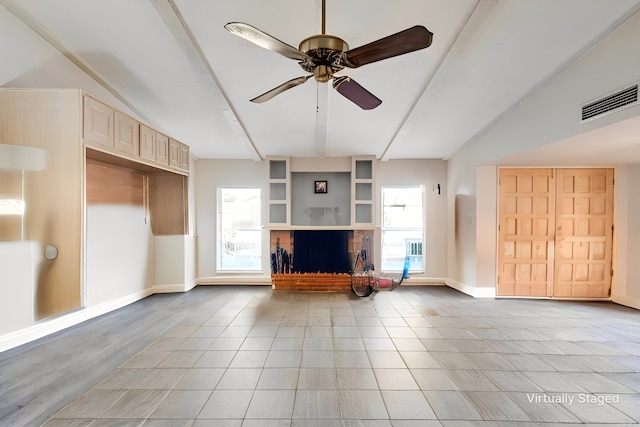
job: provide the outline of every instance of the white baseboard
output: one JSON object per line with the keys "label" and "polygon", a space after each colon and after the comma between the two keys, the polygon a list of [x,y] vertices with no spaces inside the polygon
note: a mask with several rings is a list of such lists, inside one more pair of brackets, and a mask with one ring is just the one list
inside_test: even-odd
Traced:
{"label": "white baseboard", "polygon": [[38,339],[99,316],[123,307],[153,294],[153,289],[146,289],[141,291],[94,306],[83,308],[52,318],[40,321],[29,327],[0,336],[0,352],[8,350]]}
{"label": "white baseboard", "polygon": [[271,286],[271,276],[254,276],[232,275],[226,276],[201,277],[196,280],[196,285],[267,285]]}
{"label": "white baseboard", "polygon": [[153,293],[174,293],[187,292],[193,289],[197,284],[195,280],[191,281],[191,282],[183,284],[160,285],[156,285],[152,287]]}
{"label": "white baseboard", "polygon": [[432,286],[444,286],[446,283],[446,279],[442,278],[431,278],[416,276],[407,278],[402,281],[402,286],[425,286],[423,285]]}
{"label": "white baseboard", "polygon": [[446,279],[445,284],[450,287],[471,296],[475,298],[496,298],[496,291],[495,287],[478,287],[470,286],[452,279]]}

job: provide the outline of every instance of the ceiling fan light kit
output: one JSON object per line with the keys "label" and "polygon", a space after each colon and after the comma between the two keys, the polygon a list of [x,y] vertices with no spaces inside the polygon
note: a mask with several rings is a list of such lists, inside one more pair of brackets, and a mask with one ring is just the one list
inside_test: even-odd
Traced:
{"label": "ceiling fan light kit", "polygon": [[278,53],[290,59],[296,60],[302,69],[311,74],[290,80],[252,99],[251,102],[261,103],[269,100],[283,92],[304,83],[312,76],[318,83],[325,83],[333,79],[333,89],[363,109],[368,110],[375,108],[381,104],[381,100],[349,77],[335,75],[345,68],[354,68],[429,47],[432,42],[433,34],[423,26],[418,25],[362,46],[350,50],[347,42],[336,36],[325,34],[325,4],[323,0],[322,7],[322,34],[311,36],[301,41],[298,49],[275,38],[248,24],[233,21],[224,26],[228,31],[261,47]]}

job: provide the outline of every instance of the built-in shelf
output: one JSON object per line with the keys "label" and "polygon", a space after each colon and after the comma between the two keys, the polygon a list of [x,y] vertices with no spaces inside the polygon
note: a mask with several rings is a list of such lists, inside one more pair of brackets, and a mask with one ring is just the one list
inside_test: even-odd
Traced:
{"label": "built-in shelf", "polygon": [[269,165],[269,180],[287,180],[288,176],[288,163],[289,163],[287,159],[271,159]]}
{"label": "built-in shelf", "polygon": [[365,157],[352,157],[352,173],[351,224],[354,226],[372,226],[374,222],[374,175],[375,159],[372,155]]}
{"label": "built-in shelf", "polygon": [[268,183],[269,181],[268,192],[269,216],[268,221],[270,225],[290,225],[290,196],[291,192],[290,173],[290,161],[288,157],[273,158],[268,158]]}
{"label": "built-in shelf", "polygon": [[362,159],[354,158],[354,162],[355,178],[357,180],[373,180],[373,159]]}
{"label": "built-in shelf", "polygon": [[355,223],[360,224],[369,224],[373,222],[372,213],[372,208],[371,204],[355,204]]}
{"label": "built-in shelf", "polygon": [[270,183],[269,187],[270,201],[274,202],[279,201],[287,201],[286,193],[287,187],[286,183],[280,183],[276,182],[274,183]]}
{"label": "built-in shelf", "polygon": [[373,198],[372,186],[371,183],[355,182],[355,201],[371,201]]}

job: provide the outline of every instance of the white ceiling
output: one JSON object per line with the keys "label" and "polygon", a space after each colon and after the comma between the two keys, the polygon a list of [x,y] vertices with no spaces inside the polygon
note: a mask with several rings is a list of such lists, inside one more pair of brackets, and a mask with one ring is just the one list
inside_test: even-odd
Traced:
{"label": "white ceiling", "polygon": [[[294,61],[254,45],[224,30],[224,24],[234,21],[246,22],[295,47],[302,39],[321,32],[321,0],[19,0],[0,0],[0,4],[77,64],[147,122],[190,145],[197,158],[246,158],[258,160],[271,155],[310,157],[372,155],[382,158],[445,158],[491,126],[536,88],[596,43],[640,9],[640,0],[342,0],[327,0],[326,31],[342,38],[354,48],[416,25],[423,25],[434,33],[432,45],[426,49],[343,72],[383,100],[381,107],[365,112],[325,84],[317,84],[313,79],[260,105],[248,100],[290,79],[307,74]],[[18,65],[3,63],[2,68]]]}

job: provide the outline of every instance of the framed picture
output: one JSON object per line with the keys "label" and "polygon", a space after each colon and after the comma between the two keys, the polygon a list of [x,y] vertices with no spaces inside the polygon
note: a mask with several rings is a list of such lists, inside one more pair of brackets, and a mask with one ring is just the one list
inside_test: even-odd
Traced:
{"label": "framed picture", "polygon": [[315,181],[314,192],[322,194],[323,193],[327,193],[328,191],[327,183],[326,179],[321,181]]}

